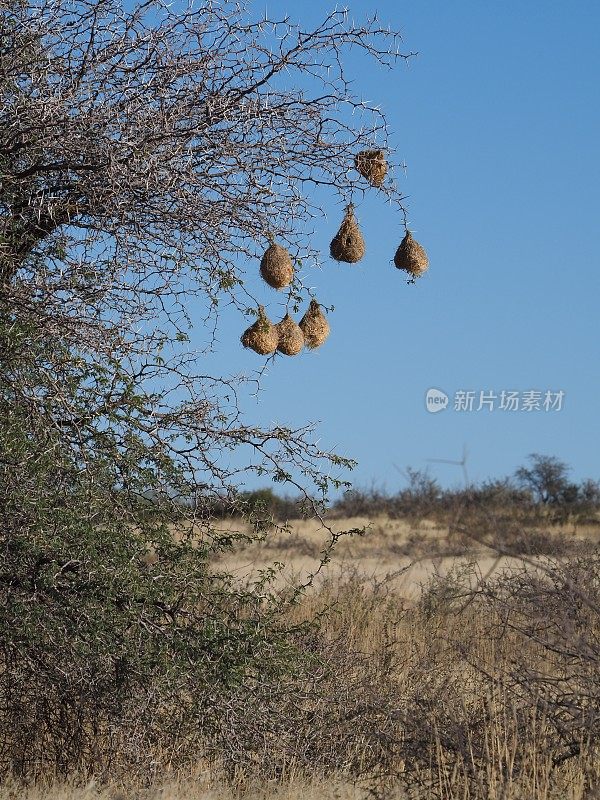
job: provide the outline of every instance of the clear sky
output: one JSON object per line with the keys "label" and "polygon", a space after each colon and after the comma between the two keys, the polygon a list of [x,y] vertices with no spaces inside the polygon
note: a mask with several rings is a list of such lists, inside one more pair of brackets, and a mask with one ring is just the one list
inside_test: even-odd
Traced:
{"label": "clear sky", "polygon": [[[248,419],[294,424],[318,420],[322,443],[358,460],[354,484],[395,489],[404,482],[394,466],[424,468],[435,458],[459,459],[466,445],[471,480],[510,474],[532,451],[557,456],[573,466],[573,478],[600,477],[599,242],[600,182],[600,4],[596,1],[506,0],[502,2],[429,0],[357,0],[349,7],[357,19],[377,10],[381,18],[403,32],[405,49],[419,51],[418,57],[390,73],[373,68],[356,78],[364,97],[386,108],[399,161],[406,160],[406,174],[396,170],[401,189],[408,195],[411,228],[430,254],[430,272],[412,287],[390,262],[402,235],[397,217],[374,190],[357,210],[368,251],[360,265],[339,265],[328,258],[328,245],[340,222],[340,210],[333,206],[312,240],[324,253],[322,269],[308,277],[322,302],[335,305],[330,340],[317,352],[277,360],[263,380],[261,394],[246,404]],[[562,410],[507,411],[498,409],[501,391],[518,391],[565,392]],[[220,330],[219,362],[225,374],[253,370],[262,361],[250,351],[243,351],[229,326]],[[268,11],[312,19],[328,10],[323,3],[273,3]],[[448,408],[434,415],[425,410],[425,392],[433,386],[449,395]],[[445,485],[460,482],[460,469],[433,463],[430,472]],[[455,392],[475,391],[474,411],[454,411]],[[494,410],[477,410],[480,391],[498,394]]]}

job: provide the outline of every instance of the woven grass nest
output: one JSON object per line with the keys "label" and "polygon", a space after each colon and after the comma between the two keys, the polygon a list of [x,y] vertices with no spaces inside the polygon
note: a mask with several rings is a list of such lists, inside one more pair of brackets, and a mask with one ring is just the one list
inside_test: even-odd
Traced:
{"label": "woven grass nest", "polygon": [[339,230],[331,242],[330,247],[330,254],[335,260],[348,263],[355,263],[361,260],[365,253],[365,244],[361,233],[353,213],[353,206],[349,205],[346,210],[345,215]]}
{"label": "woven grass nest", "polygon": [[249,348],[261,355],[268,355],[274,353],[277,348],[279,338],[277,328],[268,318],[263,306],[259,306],[258,311],[258,318],[255,323],[248,328],[243,334],[241,338],[241,342],[245,348]]}
{"label": "woven grass nest", "polygon": [[422,275],[428,269],[429,263],[425,249],[414,239],[408,230],[396,252],[394,259],[394,263],[397,268],[404,270],[414,277]]}
{"label": "woven grass nest", "polygon": [[384,154],[383,150],[366,150],[358,153],[355,157],[355,167],[360,174],[367,179],[370,184],[375,187],[380,187],[383,183],[388,170],[388,166]]}
{"label": "woven grass nest", "polygon": [[305,342],[303,333],[300,327],[292,318],[287,312],[285,316],[276,326],[278,337],[277,351],[289,356],[297,355],[302,349]]}
{"label": "woven grass nest", "polygon": [[274,242],[272,242],[262,257],[260,267],[260,274],[267,284],[273,288],[278,289],[284,288],[292,282],[294,275],[294,269],[291,257],[286,248]]}
{"label": "woven grass nest", "polygon": [[315,300],[311,300],[308,310],[300,321],[299,326],[304,336],[304,340],[307,347],[311,349],[315,349],[322,345],[329,335],[330,331],[330,326],[326,318],[322,312],[319,303]]}

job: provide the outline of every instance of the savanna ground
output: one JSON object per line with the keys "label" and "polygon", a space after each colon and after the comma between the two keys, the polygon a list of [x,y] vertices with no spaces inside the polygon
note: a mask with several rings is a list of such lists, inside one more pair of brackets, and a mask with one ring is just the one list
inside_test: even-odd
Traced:
{"label": "savanna ground", "polygon": [[[457,572],[470,572],[476,580],[522,564],[522,555],[536,559],[546,556],[575,554],[587,545],[600,543],[600,521],[596,524],[591,520],[577,524],[571,522],[533,528],[523,533],[522,547],[495,541],[476,541],[454,531],[452,522],[424,518],[410,521],[379,516],[374,518],[355,516],[331,520],[327,524],[334,535],[342,534],[335,547],[335,557],[320,570],[317,587],[325,580],[343,583],[349,576],[375,582],[383,581],[406,601],[414,603],[420,596],[423,588],[431,582]],[[296,520],[281,528],[275,528],[266,535],[263,541],[236,548],[234,555],[228,554],[219,562],[231,573],[242,579],[279,564],[276,581],[281,585],[294,585],[305,581],[314,571],[331,535],[318,520]],[[239,523],[224,521],[223,531],[240,529]],[[342,535],[346,531],[353,531],[352,535]]]}
{"label": "savanna ground", "polygon": [[[333,519],[325,532],[317,521],[297,521],[267,531],[263,540],[239,548],[215,563],[243,584],[276,565],[275,585],[283,592],[314,574],[311,585],[288,610],[291,622],[319,619],[318,627],[307,631],[301,646],[314,654],[314,686],[290,687],[289,719],[262,720],[255,734],[249,720],[240,725],[240,753],[196,763],[190,770],[104,784],[84,780],[56,784],[40,782],[26,789],[5,785],[0,800],[16,796],[42,800],[114,800],[119,797],[225,800],[231,798],[296,800],[380,798],[488,798],[492,800],[583,800],[600,796],[600,762],[597,751],[599,678],[598,563],[599,522],[538,524],[516,533],[507,519],[470,519],[466,526],[433,519],[393,519],[383,516]],[[319,556],[331,535],[344,530],[358,531],[339,540],[333,559],[319,568]],[[235,520],[222,520],[221,531],[239,531],[245,525]],[[298,711],[303,695],[310,695],[309,707]],[[149,568],[157,566],[149,553]]]}

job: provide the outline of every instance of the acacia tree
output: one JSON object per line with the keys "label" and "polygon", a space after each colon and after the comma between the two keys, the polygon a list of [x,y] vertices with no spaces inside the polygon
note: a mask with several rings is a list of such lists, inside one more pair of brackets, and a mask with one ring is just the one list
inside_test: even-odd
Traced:
{"label": "acacia tree", "polygon": [[[333,192],[348,202],[361,191],[358,175],[350,170],[357,149],[388,145],[384,115],[354,95],[342,61],[350,47],[388,67],[399,58],[398,37],[373,19],[356,26],[345,12],[335,11],[309,31],[289,19],[255,19],[236,2],[208,2],[184,8],[154,0],[127,5],[117,0],[0,0],[0,500],[2,507],[0,726],[5,733],[0,746],[0,767],[27,775],[48,761],[64,770],[105,759],[117,752],[130,759],[175,735],[206,739],[229,712],[227,687],[261,683],[285,670],[293,657],[290,634],[277,617],[282,604],[266,591],[266,579],[243,589],[209,567],[212,554],[235,544],[236,536],[219,531],[210,514],[215,496],[235,507],[241,471],[259,472],[303,492],[317,515],[336,471],[351,464],[314,444],[311,427],[262,429],[245,420],[236,400],[241,378],[205,374],[202,353],[191,353],[187,342],[192,321],[201,326],[207,351],[213,347],[221,308],[229,304],[248,314],[256,306],[254,264],[272,235],[284,242],[299,259],[317,257],[304,242],[307,226]],[[309,294],[297,277],[286,298],[290,307]],[[401,197],[391,181],[380,191],[403,212]],[[149,546],[158,554],[154,567],[143,561]]]}
{"label": "acacia tree", "polygon": [[557,505],[566,502],[572,502],[576,499],[578,492],[578,487],[568,481],[569,466],[555,457],[542,455],[535,453],[529,456],[530,467],[522,466],[515,471],[515,476],[520,486],[530,491],[535,501],[544,505]]}

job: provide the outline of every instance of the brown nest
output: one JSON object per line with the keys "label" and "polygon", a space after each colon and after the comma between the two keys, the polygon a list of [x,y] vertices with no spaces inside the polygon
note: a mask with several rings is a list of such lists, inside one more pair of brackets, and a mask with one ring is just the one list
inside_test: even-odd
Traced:
{"label": "brown nest", "polygon": [[355,157],[355,167],[360,174],[367,179],[370,184],[375,187],[379,187],[382,185],[388,170],[388,166],[384,154],[383,150],[366,150],[358,153]]}
{"label": "brown nest", "polygon": [[304,340],[307,347],[311,349],[315,349],[322,345],[329,335],[330,331],[330,326],[326,318],[322,312],[319,303],[315,300],[311,300],[309,307],[299,324],[299,326],[304,336]]}
{"label": "brown nest", "polygon": [[267,284],[273,288],[277,289],[281,289],[287,286],[292,282],[294,274],[294,269],[291,257],[287,249],[280,245],[273,242],[265,252],[262,258],[260,266],[260,274]]}
{"label": "brown nest", "polygon": [[304,345],[304,335],[298,324],[291,317],[288,312],[283,319],[276,325],[278,338],[277,350],[286,355],[290,356],[297,355],[302,349]]}
{"label": "brown nest", "polygon": [[408,230],[396,252],[394,259],[394,263],[397,268],[404,270],[414,277],[422,275],[428,268],[429,263],[427,255],[423,247],[417,241],[413,239],[411,234]]}
{"label": "brown nest", "polygon": [[353,213],[353,205],[348,205],[345,215],[339,230],[331,242],[330,247],[330,254],[335,260],[348,263],[355,263],[361,260],[365,253],[365,244],[361,233]]}
{"label": "brown nest", "polygon": [[268,318],[262,305],[258,307],[258,320],[244,332],[241,338],[241,342],[245,348],[249,348],[261,355],[267,355],[273,353],[277,349],[278,343],[278,335],[277,328]]}

